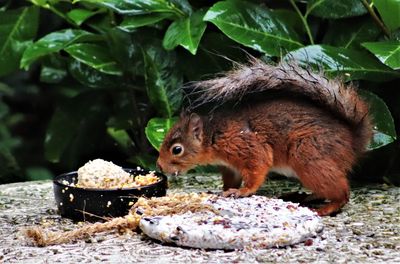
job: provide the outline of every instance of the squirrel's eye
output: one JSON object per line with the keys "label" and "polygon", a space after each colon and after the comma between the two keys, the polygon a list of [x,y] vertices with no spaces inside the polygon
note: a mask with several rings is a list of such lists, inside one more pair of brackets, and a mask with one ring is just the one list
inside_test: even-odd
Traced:
{"label": "squirrel's eye", "polygon": [[183,153],[183,147],[184,146],[180,145],[176,144],[178,145],[174,145],[171,149],[172,154],[175,155],[179,155]]}

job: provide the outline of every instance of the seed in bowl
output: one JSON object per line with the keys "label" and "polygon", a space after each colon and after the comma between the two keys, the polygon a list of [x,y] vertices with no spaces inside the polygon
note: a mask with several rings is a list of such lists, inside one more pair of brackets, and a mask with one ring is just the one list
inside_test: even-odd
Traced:
{"label": "seed in bowl", "polygon": [[138,187],[149,185],[157,182],[160,180],[155,174],[155,172],[151,172],[145,175],[138,175],[134,177],[128,172],[124,171],[122,167],[118,166],[111,162],[100,159],[96,159],[86,163],[86,164],[78,169],[78,178],[75,187],[86,188],[113,189],[118,189]]}

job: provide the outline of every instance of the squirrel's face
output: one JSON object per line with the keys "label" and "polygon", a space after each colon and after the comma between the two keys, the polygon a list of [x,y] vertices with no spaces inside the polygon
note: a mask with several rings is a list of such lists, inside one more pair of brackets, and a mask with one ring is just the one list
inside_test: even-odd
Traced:
{"label": "squirrel's face", "polygon": [[203,137],[203,124],[201,118],[196,114],[193,113],[189,115],[181,116],[180,120],[175,124],[167,134],[160,149],[159,157],[157,161],[157,167],[163,172],[167,174],[173,174],[177,175],[185,172],[199,164],[201,161]]}

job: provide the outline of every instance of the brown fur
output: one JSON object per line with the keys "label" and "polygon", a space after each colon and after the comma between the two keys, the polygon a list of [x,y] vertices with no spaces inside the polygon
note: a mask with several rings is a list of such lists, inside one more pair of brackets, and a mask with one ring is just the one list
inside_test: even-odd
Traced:
{"label": "brown fur", "polygon": [[[320,215],[328,215],[339,210],[349,200],[349,187],[346,176],[364,151],[372,133],[367,105],[357,94],[353,87],[347,87],[339,81],[330,81],[320,75],[306,71],[292,65],[270,66],[253,59],[250,65],[239,68],[222,77],[196,84],[204,90],[197,103],[214,102],[224,103],[230,100],[238,100],[249,93],[273,90],[282,90],[304,95],[311,100],[295,97],[282,97],[270,98],[254,101],[243,101],[234,108],[222,107],[216,110],[212,116],[193,113],[181,116],[180,120],[168,133],[161,148],[158,163],[160,169],[167,173],[180,173],[201,164],[212,164],[221,166],[224,185],[224,195],[247,196],[255,193],[262,184],[270,168],[291,168],[304,186],[312,191],[316,197],[327,199],[331,202],[317,210]],[[170,148],[178,145],[184,149],[179,155],[173,155]]]}

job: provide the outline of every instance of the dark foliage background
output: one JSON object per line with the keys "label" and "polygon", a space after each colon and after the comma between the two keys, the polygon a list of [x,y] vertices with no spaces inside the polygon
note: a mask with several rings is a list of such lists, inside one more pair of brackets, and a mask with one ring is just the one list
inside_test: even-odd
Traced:
{"label": "dark foliage background", "polygon": [[118,0],[33,0],[29,1],[9,0],[0,3],[0,182],[50,178],[55,174],[75,169],[90,159],[101,157],[125,166],[141,165],[152,168],[160,144],[165,133],[174,121],[182,102],[181,83],[208,77],[231,67],[231,61],[245,61],[247,53],[271,62],[295,59],[302,65],[322,70],[330,77],[338,76],[357,83],[363,96],[370,102],[375,124],[375,133],[369,156],[357,170],[361,179],[400,183],[400,154],[395,125],[399,128],[400,104],[399,82],[400,78],[400,2],[395,0],[314,0],[260,1]]}

